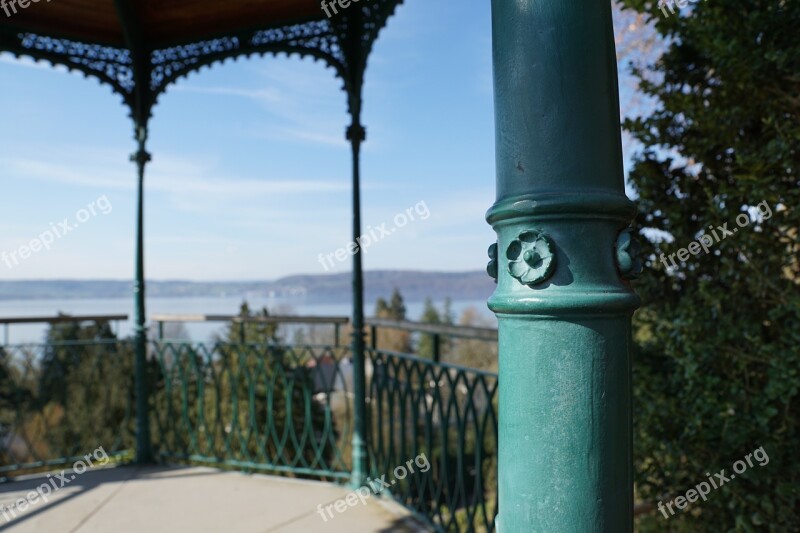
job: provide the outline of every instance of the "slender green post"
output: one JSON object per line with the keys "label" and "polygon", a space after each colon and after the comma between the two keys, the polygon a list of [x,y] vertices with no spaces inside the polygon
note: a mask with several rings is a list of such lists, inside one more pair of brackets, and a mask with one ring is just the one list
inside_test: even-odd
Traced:
{"label": "slender green post", "polygon": [[159,340],[164,340],[164,322],[159,320],[158,325],[158,330]]}
{"label": "slender green post", "polygon": [[432,340],[433,344],[433,359],[435,363],[440,363],[441,359],[441,338],[439,334],[435,333]]}
{"label": "slender green post", "polygon": [[[351,10],[341,19],[346,21],[344,48],[347,66],[346,87],[348,98],[348,109],[352,122],[345,133],[352,147],[352,234],[354,243],[361,242],[360,148],[366,137],[366,131],[361,122],[363,76],[366,66],[367,48],[365,48],[364,36],[366,31],[363,10]],[[368,475],[366,383],[364,305],[364,293],[362,255],[361,247],[357,246],[353,255],[352,287],[353,307],[352,325],[353,389],[354,394],[351,486],[358,487],[363,486]]]}
{"label": "slender green post", "polygon": [[372,349],[373,350],[377,350],[378,344],[378,331],[377,327],[373,325],[373,326],[370,327],[370,345]]}
{"label": "slender green post", "polygon": [[497,201],[486,216],[498,235],[498,246],[490,248],[490,272],[497,275],[498,285],[488,304],[499,320],[499,533],[601,532],[628,533],[632,531],[632,454],[630,356],[630,318],[639,301],[624,278],[636,273],[629,243],[619,237],[634,215],[634,206],[624,195],[617,84],[610,1],[535,1],[493,0],[493,49],[496,125]]}
{"label": "slender green post", "polygon": [[150,160],[150,154],[146,151],[147,129],[145,125],[138,125],[137,130],[138,151],[130,157],[137,165],[138,175],[137,204],[136,253],[135,281],[134,285],[135,307],[135,370],[136,410],[136,463],[143,464],[152,462],[149,420],[149,402],[147,386],[146,366],[147,336],[145,305],[144,248],[144,182],[145,166]]}
{"label": "slender green post", "polygon": [[135,311],[135,331],[134,335],[135,363],[134,369],[136,402],[136,461],[139,465],[152,462],[149,420],[149,402],[147,386],[147,336],[145,306],[144,247],[144,177],[146,164],[152,159],[146,149],[150,112],[155,99],[150,89],[152,69],[151,52],[148,47],[134,5],[135,0],[114,0],[114,6],[120,22],[127,47],[130,51],[134,85],[132,99],[127,102],[130,106],[135,129],[135,137],[139,149],[131,156],[131,160],[136,163],[138,172],[136,246],[136,259],[134,287]]}
{"label": "slender green post", "polygon": [[[351,485],[362,486],[368,474],[367,470],[366,395],[364,313],[362,252],[359,246],[353,256],[353,333],[352,348],[353,352],[354,426],[352,441],[352,464]],[[358,114],[353,114],[353,124],[348,128],[347,137],[351,142],[353,162],[353,242],[360,242],[361,232],[360,167],[360,146],[366,137],[365,130],[358,120]]]}

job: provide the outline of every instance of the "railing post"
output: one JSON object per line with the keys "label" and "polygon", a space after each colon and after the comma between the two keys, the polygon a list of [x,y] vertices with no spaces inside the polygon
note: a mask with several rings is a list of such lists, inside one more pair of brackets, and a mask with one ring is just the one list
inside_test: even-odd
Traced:
{"label": "railing post", "polygon": [[162,341],[164,340],[164,322],[162,321],[158,321],[158,330],[159,340]]}
{"label": "railing post", "polygon": [[497,201],[486,216],[497,233],[497,247],[491,249],[490,273],[497,275],[497,289],[488,302],[499,322],[499,506],[498,529],[501,533],[558,532],[628,533],[632,531],[632,449],[630,358],[630,319],[639,301],[624,278],[636,273],[628,241],[618,240],[636,211],[624,192],[614,38],[609,0],[587,2],[493,0],[493,49],[496,139]]}
{"label": "railing post", "polygon": [[370,345],[372,350],[377,350],[378,343],[377,334],[377,327],[373,325],[373,326],[370,327]]}
{"label": "railing post", "polygon": [[339,347],[340,343],[340,324],[336,323],[334,325],[334,345],[335,347]]}
{"label": "railing post", "polygon": [[440,363],[441,359],[441,338],[439,334],[435,333],[432,340],[433,344],[433,361],[436,363]]}

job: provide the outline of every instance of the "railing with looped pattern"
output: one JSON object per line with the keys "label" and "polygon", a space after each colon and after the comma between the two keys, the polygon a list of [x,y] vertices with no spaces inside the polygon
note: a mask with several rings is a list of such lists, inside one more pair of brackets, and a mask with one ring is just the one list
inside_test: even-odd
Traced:
{"label": "railing with looped pattern", "polygon": [[345,357],[347,349],[342,347],[288,346],[256,344],[156,342],[153,346],[157,363],[149,383],[155,447],[160,457],[229,466],[247,470],[260,470],[326,478],[349,478],[349,450],[352,421],[352,401]]}
{"label": "railing with looped pattern", "polygon": [[[152,443],[157,458],[166,462],[190,462],[248,471],[263,471],[315,479],[342,480],[350,478],[353,409],[351,352],[349,347],[157,341],[149,342],[147,372]],[[367,350],[367,437],[371,477],[392,479],[394,470],[423,454],[431,467],[424,473],[418,469],[385,491],[441,531],[493,531],[497,504],[496,477],[497,425],[497,375],[375,348]],[[134,458],[134,419],[133,346],[129,341],[95,340],[41,345],[0,347],[0,477],[12,477],[65,465],[101,446],[120,463]]]}
{"label": "railing with looped pattern", "polygon": [[368,391],[368,443],[372,475],[392,477],[393,469],[424,453],[431,466],[426,472],[417,471],[391,488],[393,497],[444,531],[493,531],[497,505],[496,475],[497,429],[497,375],[399,353],[371,349],[367,351],[372,373]]}

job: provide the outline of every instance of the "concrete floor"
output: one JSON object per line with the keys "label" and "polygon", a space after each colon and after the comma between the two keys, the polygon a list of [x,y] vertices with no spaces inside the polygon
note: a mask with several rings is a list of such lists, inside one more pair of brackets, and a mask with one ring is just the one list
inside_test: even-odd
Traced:
{"label": "concrete floor", "polygon": [[413,521],[403,507],[372,495],[364,505],[357,501],[352,507],[340,503],[341,514],[330,508],[334,517],[324,521],[318,512],[318,503],[324,507],[347,495],[349,491],[345,488],[331,484],[261,475],[253,475],[191,467],[121,467],[88,471],[82,474],[65,473],[69,483],[51,493],[46,503],[38,496],[31,499],[34,503],[15,517],[5,509],[47,481],[45,477],[31,477],[0,485],[0,530],[12,533],[163,533],[187,532],[194,533],[343,532],[372,533],[429,531]]}

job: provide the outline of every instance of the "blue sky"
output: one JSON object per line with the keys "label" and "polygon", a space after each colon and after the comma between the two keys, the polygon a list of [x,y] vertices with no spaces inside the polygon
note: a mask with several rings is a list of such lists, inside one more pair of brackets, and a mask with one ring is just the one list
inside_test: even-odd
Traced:
{"label": "blue sky", "polygon": [[[149,149],[153,156],[146,180],[146,271],[148,279],[235,280],[271,279],[295,273],[325,273],[317,258],[347,245],[350,235],[350,156],[343,132],[349,122],[340,81],[321,63],[307,60],[267,57],[231,62],[197,73],[171,87],[155,109]],[[494,149],[490,17],[490,2],[409,0],[390,21],[376,45],[367,70],[363,121],[369,131],[362,158],[364,225],[378,226],[423,201],[431,215],[408,225],[370,247],[365,257],[366,269],[475,270],[486,266],[486,249],[495,236],[482,217],[494,200]],[[95,80],[3,54],[0,58],[0,109],[5,127],[0,130],[0,171],[4,186],[0,207],[4,230],[0,236],[0,251],[13,251],[102,197],[114,208],[107,214],[98,211],[50,246],[12,264],[0,263],[0,279],[130,279],[134,266],[135,168],[127,159],[134,147],[131,124],[120,98]],[[328,272],[348,272],[350,262],[337,262]]]}

